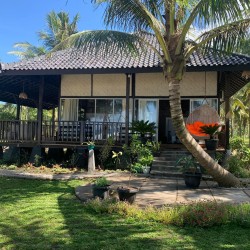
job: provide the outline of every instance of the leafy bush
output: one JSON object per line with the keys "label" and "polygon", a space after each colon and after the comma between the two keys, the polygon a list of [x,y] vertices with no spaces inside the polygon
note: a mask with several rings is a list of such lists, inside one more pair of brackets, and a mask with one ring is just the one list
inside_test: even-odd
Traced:
{"label": "leafy bush", "polygon": [[131,172],[134,173],[142,173],[143,171],[143,165],[140,163],[138,162],[134,164],[131,166]]}
{"label": "leafy bush", "polygon": [[241,149],[244,145],[244,141],[243,139],[239,137],[235,137],[235,138],[230,139],[230,146],[232,150],[241,150]]}
{"label": "leafy bush", "polygon": [[114,145],[114,139],[111,137],[109,137],[105,142],[103,146],[100,148],[100,152],[98,156],[98,157],[100,161],[102,169],[103,168],[109,157],[110,157],[112,148]]}
{"label": "leafy bush", "polygon": [[234,174],[236,176],[240,178],[249,178],[250,176],[250,172],[249,163],[243,161],[240,157],[236,155],[234,156],[230,156],[230,157],[227,161],[226,166],[227,170]]}
{"label": "leafy bush", "polygon": [[196,202],[190,205],[185,206],[180,212],[180,216],[182,220],[183,225],[193,226],[204,227],[212,227],[210,226],[225,224],[227,221],[227,205],[225,204],[219,204],[215,202],[208,201],[206,202]]}
{"label": "leafy bush", "polygon": [[96,179],[95,182],[95,186],[100,187],[108,186],[110,183],[106,178],[107,177],[100,177]]}
{"label": "leafy bush", "polygon": [[214,201],[204,201],[194,202],[190,204],[158,208],[151,206],[142,209],[137,206],[122,202],[116,202],[113,200],[107,200],[103,201],[99,200],[91,200],[84,204],[84,208],[90,212],[105,214],[117,214],[129,218],[137,219],[143,221],[154,221],[169,225],[181,226],[210,227],[230,223],[245,227],[250,227],[250,203],[234,205],[234,204],[217,203]]}

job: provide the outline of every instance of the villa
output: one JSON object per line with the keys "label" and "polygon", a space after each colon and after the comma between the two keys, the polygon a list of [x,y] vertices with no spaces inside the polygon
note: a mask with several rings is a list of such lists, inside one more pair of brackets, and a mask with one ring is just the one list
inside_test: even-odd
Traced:
{"label": "villa", "polygon": [[[16,121],[0,121],[0,146],[11,145],[15,147],[79,147],[88,140],[94,140],[100,142],[104,141],[111,135],[117,143],[123,143],[128,141],[129,131],[129,125],[132,120],[148,120],[157,124],[157,132],[155,136],[155,140],[171,144],[178,142],[172,125],[168,98],[169,94],[168,85],[165,81],[159,59],[153,51],[144,51],[138,56],[121,55],[110,52],[104,56],[101,52],[94,56],[87,52],[78,51],[74,49],[70,49],[53,53],[50,57],[43,56],[8,64],[1,63],[0,74],[0,101],[17,104]],[[243,72],[250,69],[250,57],[238,54],[226,55],[221,55],[210,52],[204,56],[195,51],[190,58],[186,65],[186,72],[182,81],[181,92],[181,101],[184,117],[188,116],[193,110],[203,103],[204,99],[219,112],[219,105],[225,101],[226,105],[226,111],[229,110],[229,98],[245,85],[249,81],[242,77]],[[20,106],[37,107],[37,120],[20,120]],[[53,117],[52,121],[43,120],[42,109],[53,109]],[[229,136],[229,126],[226,122],[227,145]],[[154,39],[153,35],[150,39]]]}

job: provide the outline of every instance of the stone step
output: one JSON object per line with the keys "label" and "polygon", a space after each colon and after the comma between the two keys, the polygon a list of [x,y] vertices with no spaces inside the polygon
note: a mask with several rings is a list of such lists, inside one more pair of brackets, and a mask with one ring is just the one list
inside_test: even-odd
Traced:
{"label": "stone step", "polygon": [[176,165],[176,161],[174,160],[161,160],[157,159],[156,161],[154,158],[153,163],[153,164],[166,165]]}
{"label": "stone step", "polygon": [[182,167],[180,166],[163,165],[162,165],[152,165],[151,170],[151,171],[154,170],[165,172],[167,171],[171,171],[175,172],[176,171],[180,171]]}
{"label": "stone step", "polygon": [[183,156],[179,155],[181,156],[176,156],[170,155],[172,156],[168,155],[170,156],[164,156],[154,157],[154,160],[169,161],[176,161],[181,157]]}
{"label": "stone step", "polygon": [[175,171],[176,172],[172,171],[163,171],[155,170],[151,170],[150,173],[151,176],[156,176],[171,177],[175,177],[182,178],[183,176],[181,172]]}

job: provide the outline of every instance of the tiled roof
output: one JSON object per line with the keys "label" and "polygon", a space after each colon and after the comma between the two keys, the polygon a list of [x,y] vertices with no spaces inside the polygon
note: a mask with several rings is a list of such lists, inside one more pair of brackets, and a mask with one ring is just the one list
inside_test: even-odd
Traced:
{"label": "tiled roof", "polygon": [[[104,56],[98,54],[94,56],[75,49],[69,49],[53,53],[50,57],[46,56],[41,56],[30,59],[8,64],[2,64],[2,70],[9,71],[14,71],[59,70],[86,70],[103,69],[101,70],[110,69],[125,69],[160,68],[160,62],[156,54],[151,50],[142,50],[140,54],[141,55],[133,56],[127,54],[121,55],[118,53],[112,53],[110,52]],[[187,68],[195,67],[196,69],[200,67],[238,66],[247,65],[250,67],[250,57],[237,54],[227,55],[217,55],[211,52],[210,52],[204,56],[198,52],[194,52],[189,59],[187,63]],[[156,41],[153,35],[149,35],[148,38],[150,43],[155,45]]]}

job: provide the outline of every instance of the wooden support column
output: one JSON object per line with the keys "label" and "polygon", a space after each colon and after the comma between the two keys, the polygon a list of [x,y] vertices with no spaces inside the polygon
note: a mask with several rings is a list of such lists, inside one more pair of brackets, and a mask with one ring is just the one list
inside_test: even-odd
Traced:
{"label": "wooden support column", "polygon": [[224,95],[225,101],[225,135],[226,139],[225,146],[228,151],[230,148],[230,117],[229,113],[230,109],[230,96],[228,92],[229,87],[230,83],[230,75],[227,71],[225,74],[225,91]]}
{"label": "wooden support column", "polygon": [[132,88],[131,86],[132,90],[132,98],[133,102],[132,107],[132,121],[136,120],[135,119],[135,98],[136,92],[135,88],[136,82],[136,78],[135,74],[136,73],[132,74]]}
{"label": "wooden support column", "polygon": [[225,129],[226,145],[226,149],[229,150],[230,148],[229,149],[230,145],[230,119],[228,113],[229,115],[230,108],[230,104],[228,96],[225,100],[225,115],[226,113],[225,122]]}
{"label": "wooden support column", "polygon": [[125,125],[125,143],[128,144],[129,140],[129,108],[130,92],[130,80],[131,76],[130,74],[126,74],[126,108]]}
{"label": "wooden support column", "polygon": [[52,136],[54,140],[55,132],[55,108],[53,108],[52,111]]}
{"label": "wooden support column", "polygon": [[21,111],[20,107],[20,103],[18,102],[17,102],[17,109],[16,116],[16,120],[20,120],[20,109]]}
{"label": "wooden support column", "polygon": [[37,140],[38,144],[40,144],[42,139],[42,124],[43,108],[43,103],[44,87],[44,76],[42,76],[41,81],[39,85],[39,93],[38,110],[37,115],[38,125],[37,136]]}

